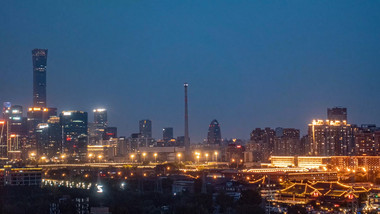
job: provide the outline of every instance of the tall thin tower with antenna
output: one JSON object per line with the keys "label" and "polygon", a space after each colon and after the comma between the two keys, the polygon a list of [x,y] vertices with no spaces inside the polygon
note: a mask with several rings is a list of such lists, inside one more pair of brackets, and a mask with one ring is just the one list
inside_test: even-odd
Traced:
{"label": "tall thin tower with antenna", "polygon": [[185,156],[186,156],[185,158],[188,162],[190,159],[190,155],[191,157],[190,150],[190,140],[189,136],[188,119],[188,100],[187,93],[188,83],[184,83],[185,101],[185,134],[184,138],[185,154],[186,152]]}

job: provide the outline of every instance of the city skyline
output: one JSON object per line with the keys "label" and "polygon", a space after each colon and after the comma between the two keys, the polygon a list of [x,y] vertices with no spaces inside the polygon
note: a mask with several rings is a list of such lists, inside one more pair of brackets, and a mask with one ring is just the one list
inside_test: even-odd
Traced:
{"label": "city skyline", "polygon": [[[248,5],[235,5],[225,12],[232,16],[229,21],[220,14],[230,5],[220,4],[212,14],[208,12],[212,5],[205,4],[195,12],[195,3],[182,3],[184,8],[167,3],[162,6],[152,3],[143,9],[139,3],[125,5],[128,13],[124,14],[113,5],[107,5],[106,10],[116,10],[114,15],[106,13],[100,20],[102,25],[120,19],[134,17],[136,21],[115,22],[115,26],[125,27],[120,31],[109,26],[110,34],[100,34],[89,41],[84,41],[84,37],[96,29],[92,21],[77,39],[69,36],[78,27],[73,27],[74,19],[63,20],[63,10],[58,3],[46,12],[55,20],[61,20],[62,29],[54,28],[51,33],[47,28],[51,23],[38,14],[32,18],[34,6],[19,10],[20,19],[11,18],[1,23],[0,27],[8,30],[3,37],[0,63],[4,65],[0,85],[0,103],[10,101],[14,104],[22,105],[25,109],[32,106],[32,66],[30,51],[35,48],[49,48],[49,60],[47,68],[47,102],[49,107],[57,107],[59,112],[66,110],[90,111],[101,106],[108,110],[110,125],[118,127],[119,136],[128,136],[138,130],[137,122],[146,117],[154,123],[153,136],[159,138],[163,127],[174,127],[177,136],[183,136],[183,97],[181,86],[184,82],[189,82],[189,130],[192,143],[201,141],[206,138],[209,121],[216,118],[223,129],[223,137],[248,139],[251,131],[255,128],[273,127],[296,128],[301,130],[302,135],[306,134],[307,126],[313,119],[326,119],[326,109],[336,106],[343,106],[348,108],[348,123],[353,124],[379,124],[380,113],[376,109],[379,104],[376,94],[380,87],[376,82],[379,65],[375,57],[380,45],[377,39],[379,23],[373,21],[379,4],[369,3],[352,8],[338,3],[329,3],[334,10],[334,15],[320,3],[314,3],[310,15],[304,13],[312,7],[305,4],[298,5],[302,10],[292,16],[287,16],[296,10],[288,6],[282,11],[264,3],[246,3],[268,11],[278,11],[278,15],[268,22],[261,20],[254,21],[255,11],[263,20],[268,16],[253,9],[253,13],[243,8]],[[94,4],[78,23],[84,27],[84,21],[93,19],[102,8]],[[178,20],[164,18],[164,13],[155,11],[166,6],[178,16]],[[11,11],[21,5],[7,4],[9,11],[0,8],[0,13],[10,17]],[[236,46],[224,45],[233,41],[227,36],[231,34],[242,41],[233,42]],[[153,27],[159,24],[151,19],[155,17],[170,29]],[[68,6],[68,15],[78,15],[74,8]],[[224,25],[218,25],[212,15],[220,18]],[[175,37],[167,32],[177,29],[179,35]],[[194,12],[189,16],[180,16],[179,12]],[[192,37],[187,35],[188,29],[196,30]],[[321,11],[326,17],[311,17]],[[298,20],[298,16],[306,17],[309,23]],[[68,31],[66,39],[61,37],[62,30]],[[141,21],[139,12],[149,16]],[[276,28],[284,37],[276,38]],[[131,35],[127,41],[121,40],[123,35]],[[286,26],[281,28],[281,17],[288,17],[282,23]],[[299,34],[300,43],[292,38]],[[366,44],[358,42],[361,37],[366,40]],[[30,39],[24,40],[27,33],[31,33]],[[108,42],[114,38],[118,43]],[[101,44],[99,49],[92,44]],[[177,27],[182,21],[185,26]],[[342,7],[339,13],[334,9]],[[226,35],[216,34],[218,30]],[[165,51],[165,44],[171,48]],[[39,29],[38,33],[29,30]],[[190,22],[194,17],[196,24]],[[137,48],[141,51],[129,51]],[[233,12],[242,11],[239,15]],[[279,45],[276,49],[272,44]],[[194,57],[200,52],[200,57]],[[146,65],[146,58],[150,64]]]}

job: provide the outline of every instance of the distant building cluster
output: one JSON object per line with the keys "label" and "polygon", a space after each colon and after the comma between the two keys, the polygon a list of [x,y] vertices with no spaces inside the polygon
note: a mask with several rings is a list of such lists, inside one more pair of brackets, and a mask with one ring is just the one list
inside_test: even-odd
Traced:
{"label": "distant building cluster", "polygon": [[188,107],[187,96],[188,84],[184,83],[185,95],[185,124],[184,136],[175,137],[173,127],[166,127],[162,129],[162,137],[155,139],[152,134],[153,121],[147,119],[139,120],[138,131],[127,137],[118,135],[117,127],[109,126],[107,109],[97,108],[93,110],[93,121],[89,120],[89,112],[73,110],[58,112],[56,107],[48,107],[46,92],[47,83],[46,78],[48,49],[34,49],[32,53],[33,75],[33,106],[24,109],[21,105],[13,105],[9,102],[4,102],[2,110],[2,120],[0,120],[0,160],[27,160],[61,162],[94,162],[117,161],[193,161],[197,162],[220,161],[226,162],[237,167],[245,163],[268,163],[272,156],[375,156],[380,154],[380,129],[374,125],[370,124],[358,126],[353,124],[349,124],[347,118],[347,109],[342,107],[327,108],[327,119],[314,119],[308,126],[308,133],[302,137],[299,129],[291,128],[255,128],[250,134],[250,140],[234,139],[222,139],[221,124],[215,119],[210,122],[207,130],[205,125],[205,138],[203,142],[198,144],[190,144],[188,125]]}
{"label": "distant building cluster", "polygon": [[367,124],[359,126],[347,123],[347,109],[342,107],[327,108],[327,120],[317,119],[313,120],[308,126],[308,130],[307,135],[300,137],[300,130],[292,128],[278,128],[274,129],[268,128],[261,129],[257,128],[252,131],[250,140],[246,147],[253,153],[254,161],[268,161],[271,156],[291,156],[298,155],[321,156],[343,156],[360,155],[375,156],[380,155],[380,128],[373,124]]}

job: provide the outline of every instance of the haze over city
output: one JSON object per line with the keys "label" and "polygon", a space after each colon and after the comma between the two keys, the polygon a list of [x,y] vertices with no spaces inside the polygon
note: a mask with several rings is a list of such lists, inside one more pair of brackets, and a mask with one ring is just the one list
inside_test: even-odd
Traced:
{"label": "haze over city", "polygon": [[152,119],[154,137],[159,138],[164,127],[174,127],[174,136],[183,135],[183,82],[189,82],[189,125],[191,142],[200,142],[207,137],[207,129],[211,120],[217,119],[221,125],[222,137],[248,139],[253,127],[295,127],[306,133],[308,123],[315,118],[326,119],[326,107],[343,106],[348,108],[349,122],[353,124],[369,123],[380,124],[380,119],[378,92],[380,88],[379,84],[380,22],[380,2],[334,1],[260,2],[194,1],[161,1],[157,2],[135,1],[113,1],[106,4],[102,1],[80,2],[16,1],[3,1],[0,5],[0,66],[0,102],[8,101],[27,107],[32,105],[32,69],[31,50],[35,48],[49,48],[47,68],[48,106],[58,107],[58,111],[67,110],[81,110],[90,112],[94,108],[107,107],[110,124],[118,127],[119,135],[127,136],[138,131],[138,121],[142,119]]}

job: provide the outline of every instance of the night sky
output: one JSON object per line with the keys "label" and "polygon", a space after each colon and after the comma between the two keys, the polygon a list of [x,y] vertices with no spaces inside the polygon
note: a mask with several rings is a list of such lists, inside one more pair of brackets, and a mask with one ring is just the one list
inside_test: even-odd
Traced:
{"label": "night sky", "polygon": [[200,141],[207,136],[208,124],[215,118],[221,123],[222,137],[248,139],[252,129],[259,127],[288,127],[299,128],[304,135],[309,122],[314,118],[326,118],[327,107],[343,106],[348,108],[349,123],[380,123],[380,1],[193,1],[142,1],[138,0],[108,1],[25,1],[1,0],[0,8],[0,102],[8,101],[25,106],[32,106],[32,62],[31,49],[36,48],[49,48],[47,74],[48,106],[64,110],[83,110],[89,112],[89,121],[93,120],[92,108],[107,107],[110,126],[117,126],[119,135],[127,136],[138,131],[138,120],[147,118],[153,120],[153,136],[161,139],[163,127],[174,127],[174,136],[183,135],[183,82],[189,82],[189,111],[190,135],[192,142]]}

